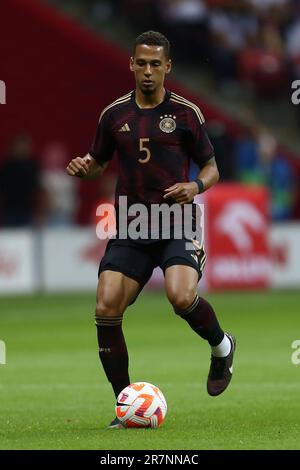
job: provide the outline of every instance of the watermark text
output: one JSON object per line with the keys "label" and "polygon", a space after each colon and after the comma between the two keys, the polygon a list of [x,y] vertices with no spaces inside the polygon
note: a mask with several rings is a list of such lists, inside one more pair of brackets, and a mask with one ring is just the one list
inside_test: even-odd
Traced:
{"label": "watermark text", "polygon": [[4,341],[0,340],[0,365],[5,365],[6,363],[6,346]]}
{"label": "watermark text", "polygon": [[292,83],[292,90],[294,90],[291,97],[292,103],[295,105],[299,105],[300,103],[300,80],[298,79],[299,80],[294,80]]}
{"label": "watermark text", "polygon": [[291,345],[292,349],[295,349],[291,355],[291,360],[292,364],[297,365],[299,365],[300,363],[300,340],[294,340]]}
{"label": "watermark text", "polygon": [[[120,196],[118,200],[117,211],[113,205],[108,203],[101,204],[97,207],[96,214],[99,219],[96,228],[96,234],[99,239],[103,240],[112,238],[138,240],[138,239],[149,240],[159,240],[180,239],[195,240],[202,241],[204,230],[204,204],[187,204],[181,205],[177,203],[170,205],[165,203],[147,205],[140,203],[128,205],[127,196]],[[195,250],[194,243],[187,243],[186,250]]]}

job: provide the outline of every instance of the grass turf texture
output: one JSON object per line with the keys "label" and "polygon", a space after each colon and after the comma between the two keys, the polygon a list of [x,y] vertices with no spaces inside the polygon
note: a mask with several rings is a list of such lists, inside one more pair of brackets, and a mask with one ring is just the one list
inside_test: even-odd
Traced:
{"label": "grass turf texture", "polygon": [[276,293],[218,294],[207,296],[217,311],[222,326],[236,335],[238,343],[233,380],[227,391],[219,397],[209,397],[206,392],[206,381],[210,357],[208,345],[190,330],[186,323],[174,314],[163,294],[143,293],[135,304],[129,308],[124,323],[130,358],[131,381],[147,381],[160,386],[168,401],[168,412],[164,425],[156,430],[107,430],[106,426],[114,416],[114,401],[112,391],[99,365],[97,351],[96,332],[93,323],[94,295],[44,295],[32,297],[0,298],[0,338],[7,343],[7,364],[0,366],[0,449],[235,449],[300,449],[300,368],[291,363],[291,341],[300,339],[299,316],[300,292],[276,292]]}

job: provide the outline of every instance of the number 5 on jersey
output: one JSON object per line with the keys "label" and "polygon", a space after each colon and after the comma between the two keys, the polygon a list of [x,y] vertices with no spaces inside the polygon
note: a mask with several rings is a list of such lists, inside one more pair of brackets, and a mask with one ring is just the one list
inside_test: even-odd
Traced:
{"label": "number 5 on jersey", "polygon": [[139,141],[139,148],[140,152],[145,152],[145,157],[138,160],[141,163],[146,163],[150,160],[151,156],[151,152],[149,148],[144,144],[147,143],[148,143],[150,139],[148,138],[140,138]]}

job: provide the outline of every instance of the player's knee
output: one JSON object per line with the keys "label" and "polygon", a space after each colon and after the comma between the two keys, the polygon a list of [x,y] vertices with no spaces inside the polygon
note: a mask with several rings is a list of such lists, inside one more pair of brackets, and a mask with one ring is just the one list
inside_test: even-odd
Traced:
{"label": "player's knee", "polygon": [[122,304],[122,302],[118,302],[118,299],[112,297],[110,298],[101,298],[97,301],[96,308],[96,317],[106,317],[119,316],[123,314],[125,309]]}
{"label": "player's knee", "polygon": [[179,289],[173,288],[168,290],[167,295],[170,302],[175,310],[184,310],[188,308],[192,303],[196,295],[195,289]]}

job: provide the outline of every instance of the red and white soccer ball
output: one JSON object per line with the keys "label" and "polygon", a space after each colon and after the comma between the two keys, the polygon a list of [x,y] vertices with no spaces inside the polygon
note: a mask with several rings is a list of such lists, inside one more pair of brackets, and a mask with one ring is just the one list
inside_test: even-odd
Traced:
{"label": "red and white soccer ball", "polygon": [[116,409],[116,415],[125,428],[157,428],[163,423],[167,410],[167,404],[164,396],[160,389],[156,386],[146,382],[135,382],[124,388],[117,398]]}

